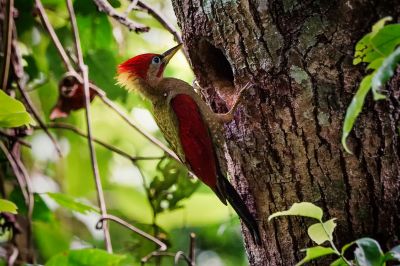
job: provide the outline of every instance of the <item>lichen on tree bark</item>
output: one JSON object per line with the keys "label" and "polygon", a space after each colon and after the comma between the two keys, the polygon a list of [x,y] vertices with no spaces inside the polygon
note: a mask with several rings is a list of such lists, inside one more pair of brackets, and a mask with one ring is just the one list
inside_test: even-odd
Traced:
{"label": "lichen on tree bark", "polygon": [[246,0],[242,1],[216,0],[173,0],[174,7],[196,76],[202,88],[202,93],[215,111],[224,111],[240,88],[249,81],[254,84],[233,122],[226,126],[226,142],[225,153],[230,175],[239,191],[256,215],[263,235],[263,244],[260,248],[253,244],[250,235],[244,230],[246,245],[251,265],[291,265],[300,260],[303,255],[300,250],[313,245],[306,235],[306,226],[311,222],[306,219],[284,218],[269,223],[266,218],[273,212],[286,209],[296,202],[309,201],[324,208],[326,218],[337,217],[338,226],[335,237],[340,245],[362,236],[374,237],[387,248],[399,242],[400,232],[400,141],[398,131],[400,123],[400,114],[398,74],[389,86],[390,97],[386,101],[373,102],[370,96],[348,142],[355,155],[346,154],[340,144],[341,129],[346,109],[363,75],[361,68],[352,64],[352,57],[355,44],[379,18],[389,15],[399,22],[400,4],[396,0],[374,1],[345,0],[341,1],[302,1],[290,0],[280,1]]}

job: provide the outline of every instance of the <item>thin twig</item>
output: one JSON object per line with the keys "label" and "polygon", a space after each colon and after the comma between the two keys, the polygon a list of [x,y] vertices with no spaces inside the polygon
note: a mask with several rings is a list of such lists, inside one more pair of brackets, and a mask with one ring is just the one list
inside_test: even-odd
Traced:
{"label": "thin twig", "polygon": [[54,29],[51,24],[48,18],[42,3],[41,0],[36,0],[35,3],[36,3],[36,7],[39,12],[39,13],[42,23],[45,27],[48,32],[60,55],[65,66],[69,72],[73,72],[75,71],[73,67],[69,58],[56,34]]}
{"label": "thin twig", "polygon": [[13,141],[15,141],[29,148],[32,148],[31,144],[27,142],[16,136],[12,135],[0,130],[0,136],[4,137]]}
{"label": "thin twig", "polygon": [[[107,210],[99,171],[96,156],[92,139],[91,123],[90,102],[89,84],[88,71],[88,67],[84,64],[80,41],[79,33],[77,28],[76,19],[72,3],[72,0],[66,0],[72,26],[76,52],[78,59],[78,63],[83,79],[84,94],[85,104],[85,113],[87,129],[89,151],[90,151],[91,164],[96,186],[98,202],[102,216],[107,216]],[[109,253],[112,253],[112,248],[111,239],[107,223],[104,223],[103,229],[106,248]]]}
{"label": "thin twig", "polygon": [[137,7],[138,0],[132,0],[130,4],[128,6],[124,12],[124,16],[126,16],[127,17],[131,11]]}
{"label": "thin twig", "polygon": [[[129,154],[105,142],[94,137],[91,139],[96,143],[111,151],[124,157],[133,162],[135,162],[141,160],[158,160],[163,158],[164,157],[156,156],[152,157],[136,156],[132,156]],[[68,130],[73,132],[82,137],[87,138],[87,134],[86,134],[76,127],[72,125],[63,123],[50,123],[46,125],[46,127],[55,129],[59,129]],[[35,129],[40,129],[40,127],[32,127]],[[0,133],[1,135],[1,130]]]}
{"label": "thin twig", "polygon": [[27,169],[25,167],[20,158],[20,156],[17,156],[12,153],[10,153],[23,176],[25,181],[27,193],[28,193],[29,200],[28,209],[28,219],[30,220],[32,219],[34,204],[33,191],[32,186]]}
{"label": "thin twig", "polygon": [[188,266],[193,266],[192,262],[191,261],[186,255],[183,251],[178,251],[175,256],[174,261],[174,265],[178,265],[180,259],[182,258],[187,262]]}
{"label": "thin twig", "polygon": [[63,157],[62,156],[61,148],[60,148],[57,142],[46,127],[44,122],[43,121],[40,117],[38,112],[34,106],[29,96],[25,91],[21,82],[19,78],[17,78],[16,81],[18,89],[20,92],[27,106],[31,112],[33,116],[38,123],[39,125],[44,131],[50,139],[54,146],[59,157]]}
{"label": "thin twig", "polygon": [[27,249],[30,250],[32,246],[32,237],[31,239],[32,233],[31,229],[32,223],[32,218],[34,203],[33,192],[28,173],[27,173],[26,169],[18,157],[13,155],[13,153],[7,149],[3,142],[0,142],[0,149],[2,150],[10,164],[19,185],[24,198],[25,203],[28,208],[28,213],[27,217],[28,221],[27,228]]}
{"label": "thin twig", "polygon": [[195,233],[191,233],[190,236],[190,241],[189,254],[189,258],[192,264],[192,266],[195,266],[195,243],[196,235]]}
{"label": "thin twig", "polygon": [[134,31],[137,33],[142,32],[148,32],[150,28],[146,26],[133,21],[122,14],[118,13],[107,1],[103,0],[94,0],[94,1],[97,6],[99,10],[105,13],[116,20],[121,24],[127,27],[129,30]]}
{"label": "thin twig", "polygon": [[108,214],[109,215],[102,216],[96,225],[96,229],[102,229],[106,220],[110,220],[115,222],[123,226],[136,233],[154,243],[159,246],[159,251],[166,251],[167,249],[167,245],[158,239],[143,231],[125,221],[118,217]]}
{"label": "thin twig", "polygon": [[27,217],[28,221],[27,230],[27,246],[30,251],[32,248],[32,221],[34,205],[34,199],[32,186],[30,178],[27,170],[21,160],[21,158],[19,150],[15,150],[20,148],[20,146],[14,146],[13,151],[9,153],[12,157],[24,179],[29,200],[28,205],[28,213]]}
{"label": "thin twig", "polygon": [[15,25],[13,27],[13,43],[12,41],[13,55],[15,55],[11,58],[12,62],[13,69],[15,76],[15,80],[17,87],[21,94],[28,108],[37,122],[42,128],[49,138],[53,144],[59,157],[62,157],[61,149],[58,144],[54,137],[53,137],[45,126],[43,121],[40,117],[39,113],[36,109],[30,98],[28,93],[25,90],[26,81],[26,77],[24,74],[23,68],[22,57],[18,49],[17,40],[16,41],[17,33]]}
{"label": "thin twig", "polygon": [[12,252],[8,258],[7,262],[7,266],[14,266],[14,265],[19,254],[19,249],[14,246],[12,246]]}
{"label": "thin twig", "polygon": [[[175,28],[163,15],[159,13],[153,8],[147,4],[142,1],[138,0],[136,5],[144,10],[155,19],[169,32],[173,35],[175,40],[178,44],[183,42],[182,38],[180,34]],[[186,49],[183,49],[184,54],[186,58],[190,65],[190,61],[188,53]]]}
{"label": "thin twig", "polygon": [[4,22],[6,25],[5,37],[4,41],[5,45],[4,54],[4,60],[2,74],[2,88],[5,92],[8,82],[9,70],[10,66],[11,56],[11,48],[12,36],[13,22],[14,24],[13,16],[14,4],[14,0],[8,0],[7,3],[7,9],[5,13],[5,17]]}
{"label": "thin twig", "polygon": [[25,179],[22,175],[18,167],[18,166],[10,152],[4,144],[4,143],[0,141],[0,149],[2,150],[10,164],[15,176],[16,176],[17,180],[18,183],[21,189],[22,195],[23,195],[26,206],[29,206],[29,197],[26,184]]}
{"label": "thin twig", "polygon": [[[122,111],[108,98],[104,95],[99,95],[99,98],[108,106],[113,110],[124,120],[132,127],[136,130],[151,142],[157,146],[170,156],[179,162],[181,162],[180,160],[174,152],[167,147],[161,142],[157,139],[140,128],[133,122],[131,120],[126,114]],[[93,85],[92,89],[98,90],[98,88],[94,86]]]}

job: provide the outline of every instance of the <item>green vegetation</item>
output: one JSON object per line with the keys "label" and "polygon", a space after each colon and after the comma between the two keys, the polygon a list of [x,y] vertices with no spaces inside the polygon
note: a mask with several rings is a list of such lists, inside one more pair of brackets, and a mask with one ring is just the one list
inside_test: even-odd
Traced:
{"label": "green vegetation", "polygon": [[353,64],[367,63],[366,70],[372,72],[364,77],[360,84],[358,89],[347,110],[343,127],[342,140],[342,144],[346,151],[351,153],[345,141],[353,128],[354,124],[364,105],[365,98],[368,92],[372,90],[374,100],[379,100],[386,99],[385,95],[381,93],[385,85],[393,75],[396,68],[400,61],[400,30],[400,24],[395,24],[385,25],[385,23],[393,19],[390,17],[385,17],[377,22],[372,28],[372,31],[364,36],[356,45]]}
{"label": "green vegetation", "polygon": [[[343,246],[340,252],[334,243],[334,239],[333,235],[336,227],[335,217],[325,222],[322,220],[323,214],[322,209],[312,203],[306,202],[294,203],[289,210],[285,211],[277,212],[269,216],[270,221],[274,218],[281,216],[295,216],[311,218],[318,221],[318,222],[309,226],[307,232],[312,241],[318,245],[302,250],[306,252],[306,254],[302,260],[295,265],[299,266],[316,259],[330,255],[337,258],[329,266],[344,266],[351,265],[374,266],[385,266],[387,262],[391,261],[400,262],[400,245],[395,247],[386,253],[383,253],[379,243],[373,239],[367,237],[356,240]],[[349,259],[347,250],[355,245],[357,246],[351,256],[352,259]],[[331,247],[320,246],[328,241],[330,246]]]}
{"label": "green vegetation", "polygon": [[[62,151],[62,157],[59,157],[53,143],[35,120],[25,110],[29,110],[12,77],[6,90],[12,97],[0,90],[0,131],[0,141],[8,149],[12,146],[8,135],[28,134],[24,139],[30,146],[21,145],[21,157],[30,179],[33,195],[33,210],[29,210],[29,200],[24,195],[26,191],[20,187],[4,153],[0,152],[1,168],[4,191],[0,203],[0,210],[31,218],[33,239],[32,246],[37,262],[44,265],[139,265],[142,258],[158,248],[154,243],[115,223],[109,222],[114,254],[105,253],[102,231],[95,228],[100,216],[88,147],[87,139],[70,130],[57,126],[66,124],[86,133],[85,110],[72,111],[68,117],[57,119],[53,125],[49,118],[60,94],[58,85],[66,73],[63,62],[42,23],[32,0],[15,0],[15,7],[19,12],[15,21],[18,37],[18,49],[22,56],[26,82],[24,89]],[[196,233],[196,253],[199,265],[205,265],[212,260],[228,265],[246,265],[239,222],[234,212],[220,203],[217,197],[206,187],[188,176],[186,168],[166,156],[163,151],[149,141],[125,122],[120,116],[101,101],[100,97],[95,97],[91,105],[92,131],[95,138],[129,155],[130,159],[101,145],[95,145],[95,149],[108,212],[123,219],[142,230],[158,238],[168,245],[168,252],[188,251],[190,233]],[[130,18],[151,28],[148,33],[137,34],[100,12],[92,1],[74,1],[74,7],[81,40],[84,62],[89,66],[89,80],[105,91],[107,97],[137,125],[158,138],[163,139],[149,113],[149,104],[136,94],[127,92],[115,84],[116,67],[119,63],[137,54],[148,52],[162,52],[176,44],[172,36],[154,19],[142,11],[130,12]],[[65,1],[45,0],[43,4],[52,26],[74,65],[76,60],[72,30]],[[181,52],[170,63],[164,74],[192,82],[193,74],[184,56]],[[170,2],[148,1],[171,21],[175,20]],[[110,1],[122,14],[130,1]],[[162,257],[161,265],[172,265],[174,257]],[[27,236],[16,234],[20,239]]]}

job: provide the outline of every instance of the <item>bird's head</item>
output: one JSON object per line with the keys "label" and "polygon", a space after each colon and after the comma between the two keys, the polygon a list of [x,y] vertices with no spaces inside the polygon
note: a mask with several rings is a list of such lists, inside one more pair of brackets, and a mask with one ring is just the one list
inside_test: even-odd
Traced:
{"label": "bird's head", "polygon": [[125,87],[126,89],[131,90],[135,89],[137,86],[137,82],[144,82],[148,85],[156,84],[158,82],[163,78],[163,73],[166,66],[170,60],[180,48],[181,48],[182,44],[178,44],[178,45],[168,50],[162,54],[157,54],[149,53],[138,55],[124,62],[118,66],[117,79],[119,84]]}

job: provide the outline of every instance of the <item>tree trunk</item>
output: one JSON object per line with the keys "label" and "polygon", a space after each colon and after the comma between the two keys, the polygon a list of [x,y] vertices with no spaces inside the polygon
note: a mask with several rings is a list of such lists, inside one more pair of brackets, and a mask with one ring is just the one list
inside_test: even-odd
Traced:
{"label": "tree trunk", "polygon": [[399,244],[400,230],[400,141],[399,136],[400,104],[399,75],[392,81],[388,101],[373,102],[369,95],[364,109],[348,141],[354,155],[345,153],[340,143],[341,130],[346,109],[363,75],[361,67],[352,65],[352,57],[356,43],[379,18],[390,15],[398,22],[400,11],[400,3],[396,0],[374,1],[370,0],[312,1],[287,0],[283,1],[246,0],[240,1],[192,0],[174,0],[174,7],[192,63],[197,78],[202,88],[202,93],[215,111],[225,111],[240,88],[249,81],[254,85],[247,94],[243,105],[236,114],[235,120],[225,127],[227,145],[224,149],[230,175],[239,191],[259,221],[263,242],[262,246],[256,247],[244,228],[245,243],[251,265],[293,265],[305,255],[299,250],[314,245],[307,236],[306,227],[311,221],[307,219],[283,218],[268,223],[267,218],[271,213],[289,208],[295,202],[308,201],[322,207],[325,213],[324,220],[336,216],[338,225],[335,235],[336,242],[340,246],[362,236],[374,237],[386,248]]}

